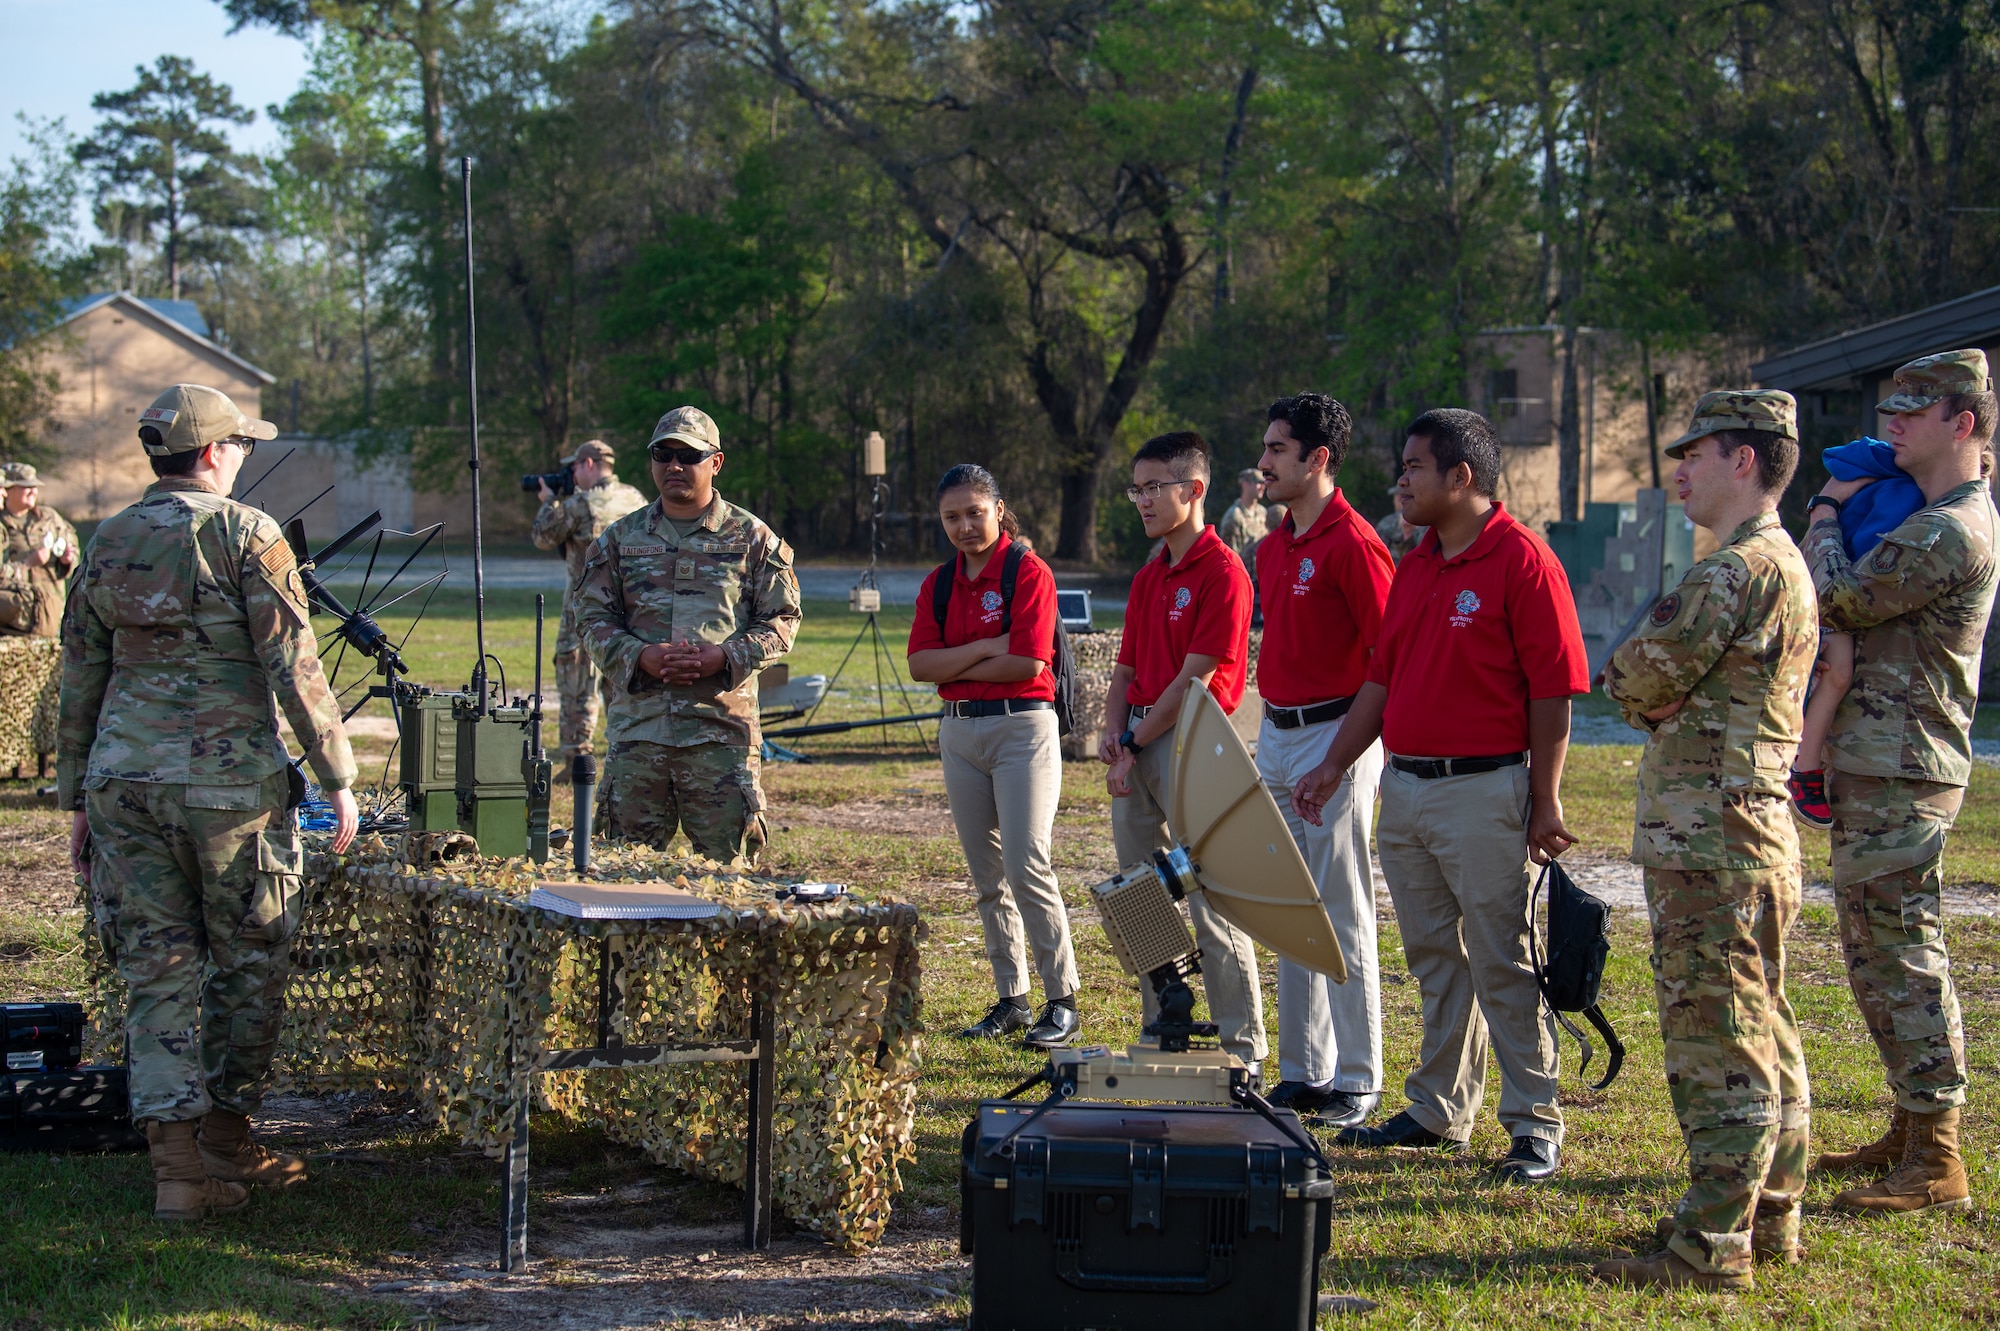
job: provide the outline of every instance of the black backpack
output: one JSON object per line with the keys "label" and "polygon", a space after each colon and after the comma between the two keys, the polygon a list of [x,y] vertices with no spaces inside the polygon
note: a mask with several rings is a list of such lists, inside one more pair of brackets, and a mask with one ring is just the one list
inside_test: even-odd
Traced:
{"label": "black backpack", "polygon": [[[1052,671],[1055,685],[1054,707],[1060,736],[1069,736],[1074,726],[1075,665],[1067,633],[1058,614],[1054,630]],[[1003,635],[1011,630],[1011,611],[1020,565],[1029,550],[1018,542],[1012,542],[1004,559],[1001,574],[1001,593],[1003,604],[1001,631]],[[939,567],[933,579],[933,611],[939,631],[943,633],[959,559],[955,557]]]}
{"label": "black backpack", "polygon": [[[1589,1038],[1564,1014],[1580,1014],[1604,1038],[1610,1055],[1607,1071],[1591,1088],[1602,1091],[1612,1083],[1622,1066],[1626,1049],[1598,1006],[1604,968],[1609,955],[1608,926],[1610,906],[1579,887],[1553,859],[1543,869],[1531,896],[1529,911],[1531,957],[1540,993],[1558,1022],[1582,1047],[1581,1071],[1587,1068],[1594,1054]],[[1546,955],[1540,945],[1535,919],[1536,905],[1545,885],[1548,891]]]}

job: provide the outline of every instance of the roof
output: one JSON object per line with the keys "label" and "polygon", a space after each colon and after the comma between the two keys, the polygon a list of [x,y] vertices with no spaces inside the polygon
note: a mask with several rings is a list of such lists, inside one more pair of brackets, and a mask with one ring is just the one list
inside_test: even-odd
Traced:
{"label": "roof", "polygon": [[61,323],[66,324],[106,305],[118,304],[177,339],[190,342],[230,363],[264,384],[276,383],[276,376],[250,363],[213,340],[210,328],[194,301],[141,298],[128,290],[73,298],[63,302]]}
{"label": "roof", "polygon": [[1949,349],[1990,345],[2000,338],[2000,285],[1808,344],[1751,365],[1751,374],[1759,386],[1793,391],[1845,387],[1859,380],[1876,378],[1919,356]]}

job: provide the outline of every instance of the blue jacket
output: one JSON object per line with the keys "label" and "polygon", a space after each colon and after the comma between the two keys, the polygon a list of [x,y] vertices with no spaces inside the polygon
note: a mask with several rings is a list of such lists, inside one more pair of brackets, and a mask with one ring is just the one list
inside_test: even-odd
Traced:
{"label": "blue jacket", "polygon": [[1841,480],[1878,478],[1846,501],[1839,512],[1839,523],[1849,559],[1857,559],[1876,544],[1883,534],[1897,527],[1927,502],[1918,484],[1896,465],[1892,445],[1870,436],[1823,450],[1823,461],[1830,475]]}

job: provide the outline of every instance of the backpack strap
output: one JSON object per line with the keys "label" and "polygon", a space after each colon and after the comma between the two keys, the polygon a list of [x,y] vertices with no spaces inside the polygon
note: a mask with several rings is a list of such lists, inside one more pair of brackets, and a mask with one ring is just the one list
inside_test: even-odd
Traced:
{"label": "backpack strap", "polygon": [[[1540,898],[1556,862],[1552,857],[1544,866],[1531,891],[1528,919],[1529,941],[1533,973],[1543,1000],[1543,1006],[1562,1029],[1579,1043],[1581,1055],[1578,1070],[1580,1075],[1594,1058],[1594,1050],[1587,1036],[1562,1012],[1548,998],[1547,964],[1540,949],[1537,916]],[[1623,1045],[1617,1045],[1610,1075],[1615,1076],[1624,1054]],[[1609,1028],[1600,1013],[1591,1021],[1601,1032]],[[1550,907],[1552,911],[1554,890],[1550,887]],[[1609,1077],[1597,1089],[1610,1084]]]}
{"label": "backpack strap", "polygon": [[1011,609],[1017,583],[1019,569],[1027,552],[1019,542],[1010,542],[1010,547],[1004,559],[1001,574],[1001,593],[1003,600],[1003,611],[1001,629],[1003,636],[1011,631]]}
{"label": "backpack strap", "polygon": [[959,556],[955,554],[952,559],[938,567],[933,578],[932,608],[940,636],[944,633],[947,614],[958,564]]}

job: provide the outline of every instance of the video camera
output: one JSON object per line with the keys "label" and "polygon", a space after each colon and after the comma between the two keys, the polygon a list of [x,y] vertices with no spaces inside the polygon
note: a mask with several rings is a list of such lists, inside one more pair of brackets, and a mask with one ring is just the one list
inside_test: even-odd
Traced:
{"label": "video camera", "polygon": [[527,494],[537,494],[544,485],[557,497],[564,497],[574,493],[576,489],[573,466],[565,466],[558,471],[550,473],[532,474],[521,477],[521,488]]}

